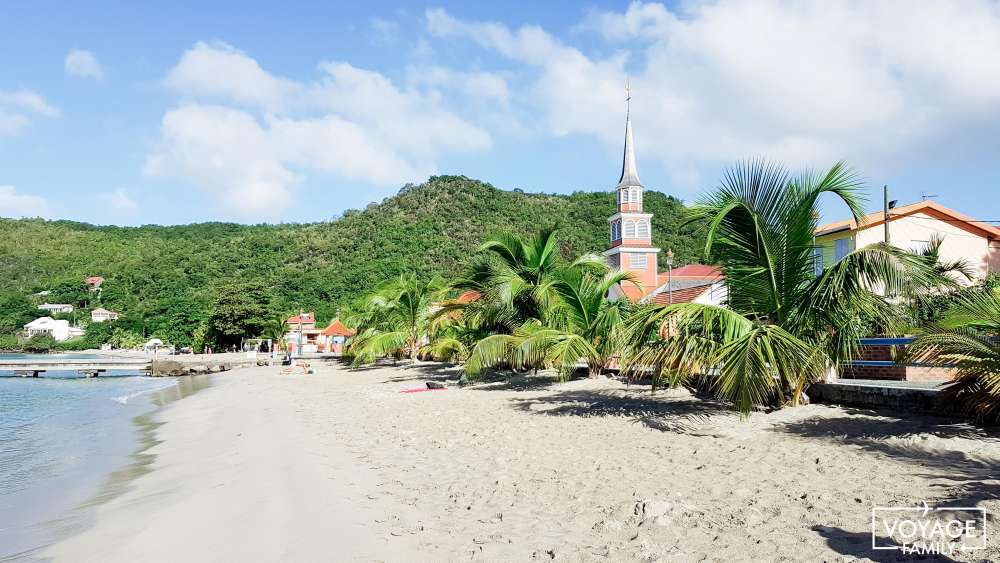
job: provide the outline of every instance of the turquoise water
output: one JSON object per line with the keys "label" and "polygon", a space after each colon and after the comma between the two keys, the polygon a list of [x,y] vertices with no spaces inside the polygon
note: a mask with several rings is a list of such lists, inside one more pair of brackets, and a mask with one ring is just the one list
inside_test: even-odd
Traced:
{"label": "turquoise water", "polygon": [[[85,516],[79,507],[89,505],[108,483],[109,476],[134,463],[144,428],[136,423],[163,401],[165,396],[176,392],[179,381],[171,378],[155,378],[127,372],[109,372],[97,378],[85,378],[74,372],[47,372],[38,378],[20,378],[9,372],[0,372],[0,523],[0,560],[29,558],[33,552],[80,523]],[[25,358],[29,355],[0,355],[0,359]]]}

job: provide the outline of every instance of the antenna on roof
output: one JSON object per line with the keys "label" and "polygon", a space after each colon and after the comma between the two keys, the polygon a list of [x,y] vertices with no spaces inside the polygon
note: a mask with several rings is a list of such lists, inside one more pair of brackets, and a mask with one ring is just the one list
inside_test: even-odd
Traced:
{"label": "antenna on roof", "polygon": [[939,196],[936,194],[929,194],[925,192],[922,191],[921,194],[922,201],[925,201],[930,198],[935,198]]}

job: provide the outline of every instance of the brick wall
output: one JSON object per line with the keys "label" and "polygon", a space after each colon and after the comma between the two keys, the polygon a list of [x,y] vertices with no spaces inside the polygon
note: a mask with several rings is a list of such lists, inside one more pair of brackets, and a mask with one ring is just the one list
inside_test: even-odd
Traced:
{"label": "brick wall", "polygon": [[[943,381],[950,380],[954,375],[954,369],[941,367],[897,365],[847,365],[842,367],[840,377],[846,379],[867,379],[909,381]],[[894,362],[905,353],[906,345],[863,345],[856,360],[867,361]]]}

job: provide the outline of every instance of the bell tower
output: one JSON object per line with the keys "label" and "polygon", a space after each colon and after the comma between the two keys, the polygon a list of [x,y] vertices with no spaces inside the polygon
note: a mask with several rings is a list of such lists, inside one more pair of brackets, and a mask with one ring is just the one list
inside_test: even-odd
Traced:
{"label": "bell tower", "polygon": [[610,267],[633,273],[642,288],[640,297],[649,293],[657,288],[657,256],[661,249],[653,247],[651,240],[651,227],[653,214],[643,212],[643,201],[644,187],[637,174],[630,117],[630,90],[627,84],[625,138],[622,171],[616,190],[617,200],[617,212],[609,217],[610,237],[610,246],[606,253]]}

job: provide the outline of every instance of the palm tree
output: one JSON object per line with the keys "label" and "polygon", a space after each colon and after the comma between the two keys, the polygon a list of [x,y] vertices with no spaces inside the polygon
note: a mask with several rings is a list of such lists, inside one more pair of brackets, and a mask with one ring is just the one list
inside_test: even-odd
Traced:
{"label": "palm tree", "polygon": [[[708,226],[705,252],[719,263],[728,285],[728,308],[690,303],[647,307],[629,319],[626,342],[631,352],[626,360],[628,370],[655,370],[655,378],[667,373],[677,383],[693,382],[708,373],[715,391],[745,416],[755,407],[771,403],[797,405],[804,401],[807,386],[854,355],[869,320],[890,328],[902,324],[902,314],[885,296],[899,295],[906,283],[927,284],[940,281],[919,258],[908,252],[880,243],[854,250],[820,274],[816,275],[814,234],[817,224],[817,200],[826,193],[844,202],[857,221],[862,215],[861,181],[841,162],[820,177],[805,173],[793,177],[778,165],[752,160],[727,171],[719,187],[692,207],[690,221]],[[665,324],[671,327],[671,336],[661,340],[657,335]]]}
{"label": "palm tree", "polygon": [[943,398],[954,403],[964,410],[983,420],[1000,420],[1000,348],[997,341],[1000,336],[1000,288],[976,290],[962,295],[945,313],[940,321],[912,343],[903,361],[927,361],[951,365],[955,371],[954,379],[942,390]]}
{"label": "palm tree", "polygon": [[502,232],[489,237],[478,249],[481,258],[473,267],[464,284],[458,284],[459,288],[473,289],[483,294],[485,298],[481,303],[494,305],[494,316],[508,324],[519,325],[529,319],[546,320],[557,297],[553,285],[555,280],[554,275],[560,268],[555,228],[541,230],[536,236],[524,239],[510,232]]}
{"label": "palm tree", "polygon": [[287,315],[275,314],[272,318],[267,321],[264,326],[264,337],[271,339],[276,346],[278,350],[284,350],[285,346],[284,336],[288,333]]}
{"label": "palm tree", "polygon": [[935,234],[925,246],[919,249],[913,250],[914,254],[921,258],[926,264],[938,274],[942,281],[941,285],[928,287],[915,284],[909,284],[904,289],[903,293],[908,303],[912,320],[916,326],[927,324],[935,317],[938,310],[943,309],[942,300],[948,299],[950,294],[961,287],[958,282],[960,280],[973,281],[975,270],[968,261],[962,259],[949,261],[941,260],[941,248],[945,237]]}
{"label": "palm tree", "polygon": [[629,273],[611,271],[602,259],[593,255],[586,255],[567,267],[551,274],[551,281],[546,282],[554,294],[547,302],[547,311],[543,316],[547,321],[537,318],[528,319],[511,334],[494,334],[479,341],[473,349],[466,365],[466,374],[474,379],[486,368],[504,364],[516,368],[544,367],[551,366],[557,369],[561,379],[565,380],[581,361],[585,362],[592,377],[600,374],[609,364],[616,352],[616,333],[629,303],[623,300],[611,301],[606,297],[613,286],[634,280]]}
{"label": "palm tree", "polygon": [[373,363],[377,359],[400,351],[412,360],[416,360],[421,345],[427,337],[436,302],[442,293],[442,283],[438,280],[424,281],[411,274],[404,274],[384,284],[370,296],[366,297],[360,307],[352,313],[351,321],[358,327],[358,332],[349,345],[349,353],[354,359],[354,365]]}

